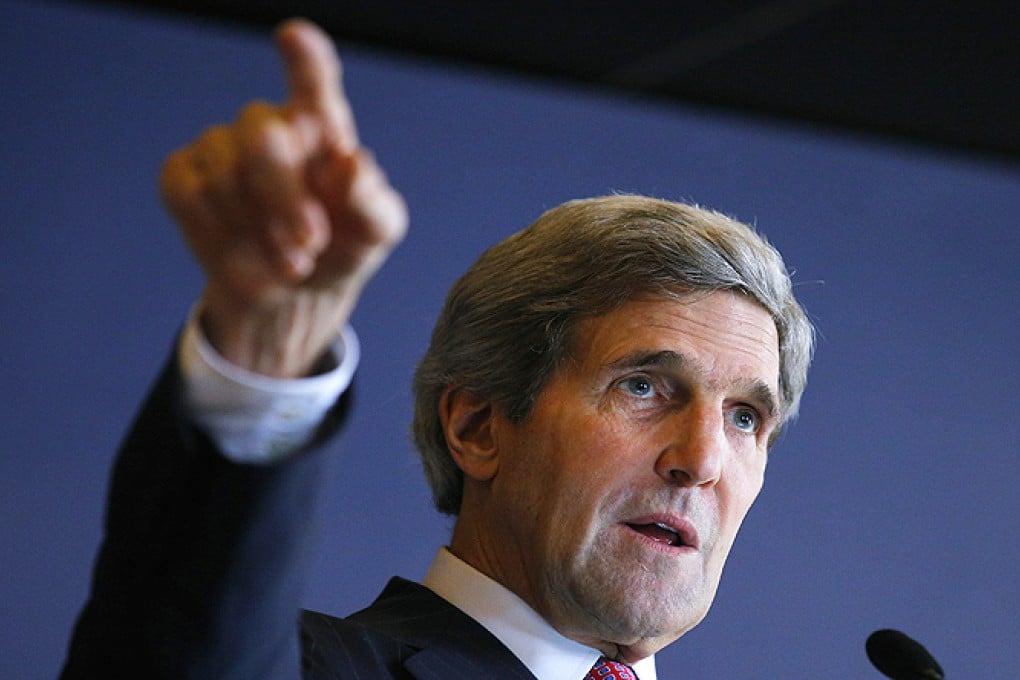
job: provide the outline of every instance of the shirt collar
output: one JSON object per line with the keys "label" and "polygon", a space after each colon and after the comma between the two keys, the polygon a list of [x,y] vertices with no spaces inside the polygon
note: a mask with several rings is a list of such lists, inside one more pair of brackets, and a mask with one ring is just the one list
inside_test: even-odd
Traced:
{"label": "shirt collar", "polygon": [[[461,560],[444,547],[438,551],[422,584],[476,620],[517,656],[538,680],[562,680],[566,678],[582,679],[599,657],[599,651],[564,637],[515,594]],[[657,680],[653,655],[632,665],[640,680]]]}

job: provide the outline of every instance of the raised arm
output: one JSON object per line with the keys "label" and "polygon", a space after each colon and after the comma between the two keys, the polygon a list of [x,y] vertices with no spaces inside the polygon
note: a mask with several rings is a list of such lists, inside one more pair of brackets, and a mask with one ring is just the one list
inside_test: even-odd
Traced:
{"label": "raised arm", "polygon": [[252,371],[278,377],[297,377],[307,374],[353,309],[363,287],[404,235],[408,218],[405,204],[359,139],[351,108],[341,88],[341,65],[326,33],[306,20],[292,20],[279,27],[275,38],[288,73],[290,99],[281,105],[257,102],[247,105],[232,124],[211,127],[193,143],[171,155],[164,166],[160,187],[165,203],[206,274],[208,282],[201,301],[203,328],[215,348],[230,362]]}
{"label": "raised arm", "polygon": [[[335,429],[345,409],[345,397],[327,413],[310,440],[282,465],[239,465],[226,458],[184,405],[181,371],[171,362],[144,404],[119,453],[112,476],[103,543],[97,559],[89,598],[78,620],[61,677],[67,679],[106,677],[185,678],[297,678],[301,667],[297,620],[304,577],[314,552],[316,506],[332,457],[312,453]],[[230,362],[252,371],[285,378],[308,375],[351,312],[364,285],[404,234],[407,219],[404,205],[368,152],[360,146],[348,103],[340,88],[340,66],[328,36],[306,21],[290,21],[276,35],[290,79],[290,99],[279,107],[261,102],[248,105],[233,124],[213,127],[168,159],[160,179],[163,198],[208,277],[201,303],[201,324],[216,349]]]}

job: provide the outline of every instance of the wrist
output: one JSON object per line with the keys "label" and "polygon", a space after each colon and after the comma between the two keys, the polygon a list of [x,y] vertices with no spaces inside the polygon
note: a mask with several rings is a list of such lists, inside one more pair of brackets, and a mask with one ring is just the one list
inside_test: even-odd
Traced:
{"label": "wrist", "polygon": [[210,436],[224,456],[235,463],[270,464],[290,457],[310,441],[339,396],[349,387],[359,359],[359,343],[353,330],[348,326],[338,329],[328,352],[335,368],[328,372],[301,379],[282,379],[251,373],[228,362],[210,346],[199,326],[196,308],[184,328],[178,348],[178,356],[183,383],[183,396],[186,412],[192,422]]}
{"label": "wrist", "polygon": [[245,304],[229,293],[222,293],[210,285],[201,300],[198,321],[209,343],[222,357],[235,366],[254,373],[277,378],[301,378],[320,373],[333,367],[323,365],[331,359],[329,348],[338,330],[346,323],[354,305],[353,296],[321,291],[296,293],[285,301],[272,305]]}

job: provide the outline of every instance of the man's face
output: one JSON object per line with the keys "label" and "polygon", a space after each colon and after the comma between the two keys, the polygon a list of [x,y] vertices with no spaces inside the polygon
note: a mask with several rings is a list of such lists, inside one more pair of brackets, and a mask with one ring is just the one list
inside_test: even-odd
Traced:
{"label": "man's face", "polygon": [[493,415],[492,434],[499,466],[485,484],[467,491],[460,519],[482,530],[455,533],[453,548],[460,556],[514,591],[564,635],[625,659],[638,660],[676,639],[703,619],[713,599],[725,561],[743,519],[762,486],[769,436],[778,423],[778,341],[774,322],[761,306],[733,292],[715,292],[678,301],[658,298],[633,301],[608,314],[582,322],[575,334],[577,349],[545,386],[530,416],[521,424]]}

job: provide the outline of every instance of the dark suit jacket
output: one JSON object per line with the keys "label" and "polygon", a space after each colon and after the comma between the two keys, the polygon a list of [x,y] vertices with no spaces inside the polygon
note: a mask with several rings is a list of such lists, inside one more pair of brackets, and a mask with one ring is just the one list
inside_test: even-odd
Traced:
{"label": "dark suit jacket", "polygon": [[171,361],[146,400],[119,453],[111,481],[103,542],[95,565],[90,596],[76,624],[62,678],[234,678],[238,680],[312,678],[533,678],[520,662],[482,626],[422,586],[395,578],[372,606],[344,620],[308,612],[298,615],[305,574],[314,551],[316,503],[335,455],[322,447],[336,432],[349,404],[347,395],[331,411],[312,444],[285,465],[239,467],[222,458],[208,438],[191,426],[182,411],[179,368]]}
{"label": "dark suit jacket", "polygon": [[306,676],[317,680],[329,678],[407,678],[444,680],[491,678],[534,680],[533,676],[507,648],[471,618],[421,585],[395,577],[375,602],[368,608],[345,619],[339,619],[311,612],[302,613],[303,664]]}

